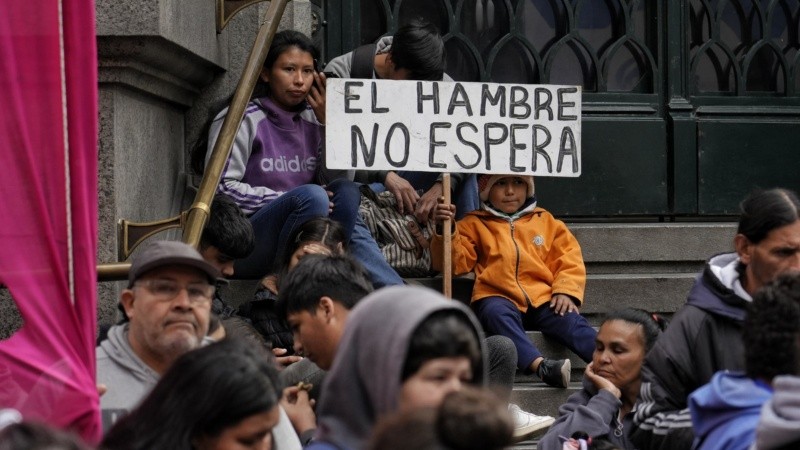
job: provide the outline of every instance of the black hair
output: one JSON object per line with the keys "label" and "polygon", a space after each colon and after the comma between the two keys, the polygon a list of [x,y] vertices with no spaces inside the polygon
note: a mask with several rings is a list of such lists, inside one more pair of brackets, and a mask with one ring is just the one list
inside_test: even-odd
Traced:
{"label": "black hair", "polygon": [[642,329],[642,335],[645,352],[649,351],[653,346],[661,333],[667,328],[668,321],[660,315],[636,308],[624,308],[611,311],[604,317],[601,326],[607,322],[617,320],[640,325]]}
{"label": "black hair", "polygon": [[84,443],[80,438],[71,433],[54,428],[48,425],[30,422],[13,423],[5,427],[0,430],[0,450],[89,450],[89,446]]}
{"label": "black hair", "polygon": [[[332,254],[343,253],[347,251],[347,238],[344,229],[340,223],[327,217],[318,217],[310,220],[299,226],[289,237],[289,243],[286,247],[283,254],[278,262],[278,266],[274,268],[274,272],[279,274],[279,280],[287,273],[291,258],[295,251],[304,245],[313,242],[320,242],[330,250]],[[337,249],[341,246],[341,252]]]}
{"label": "black hair", "polygon": [[216,194],[211,205],[208,221],[201,236],[200,248],[205,249],[211,246],[215,247],[224,255],[234,259],[241,259],[246,257],[255,249],[255,239],[252,225],[237,204],[225,194]]}
{"label": "black hair", "polygon": [[500,450],[512,444],[513,438],[514,424],[508,412],[507,404],[501,401],[492,393],[485,389],[465,387],[458,391],[449,392],[444,398],[439,410],[436,427],[443,443],[450,449],[467,450]]}
{"label": "black hair", "polygon": [[306,311],[314,315],[321,297],[326,296],[341,304],[345,308],[350,310],[364,297],[374,290],[362,266],[355,260],[346,254],[338,255],[325,255],[314,254],[303,257],[294,269],[280,280],[277,309],[279,315],[285,318],[288,314]]}
{"label": "black hair", "polygon": [[756,244],[762,241],[773,230],[793,223],[800,220],[800,201],[795,193],[789,189],[776,188],[772,189],[755,191],[742,201],[740,205],[741,213],[737,233],[744,235],[751,242]]}
{"label": "black hair", "polygon": [[[284,30],[275,34],[263,65],[263,69],[270,69],[281,54],[292,48],[297,48],[303,51],[310,53],[315,61],[320,59],[320,51],[309,37],[299,31],[291,30]],[[209,141],[208,136],[212,122],[222,109],[227,108],[233,98],[233,95],[211,108],[211,112],[190,152],[190,168],[198,175],[202,175],[205,167],[205,158],[208,152]],[[269,85],[259,77],[250,99],[269,96]]]}
{"label": "black hair", "polygon": [[205,437],[216,437],[226,429],[255,414],[267,412],[278,406],[280,387],[277,368],[273,359],[255,351],[246,343],[233,339],[226,339],[216,343],[188,352],[179,358],[164,375],[151,392],[136,409],[116,423],[105,437],[100,448],[107,449],[179,449],[191,450],[195,440]]}
{"label": "black hair", "polygon": [[753,297],[753,301],[748,307],[748,313],[744,321],[742,337],[745,351],[745,370],[748,377],[770,381],[777,375],[800,375],[800,302],[800,274],[784,274],[759,289]]}
{"label": "black hair", "polygon": [[428,361],[436,358],[457,357],[465,357],[469,359],[474,379],[480,379],[482,372],[482,358],[479,337],[475,332],[473,325],[467,316],[459,311],[449,309],[434,312],[421,322],[414,331],[410,340],[406,359],[403,366],[401,380],[404,381],[413,375]]}
{"label": "black hair", "polygon": [[410,73],[410,79],[414,80],[441,81],[444,73],[445,49],[444,43],[436,26],[422,19],[413,19],[407,24],[399,28],[394,34],[389,52],[391,60],[397,69],[407,69]]}
{"label": "black hair", "polygon": [[486,389],[464,387],[460,390],[447,393],[438,408],[425,407],[394,414],[381,420],[377,424],[368,448],[372,450],[498,450],[512,444],[513,423],[507,409],[507,405]]}
{"label": "black hair", "polygon": [[[263,65],[263,69],[271,69],[281,54],[292,48],[297,48],[300,50],[311,54],[313,60],[317,61],[320,57],[320,52],[311,39],[301,32],[294,30],[285,30],[275,34]],[[251,98],[263,97],[269,95],[269,91],[268,84],[259,78],[253,94]]]}

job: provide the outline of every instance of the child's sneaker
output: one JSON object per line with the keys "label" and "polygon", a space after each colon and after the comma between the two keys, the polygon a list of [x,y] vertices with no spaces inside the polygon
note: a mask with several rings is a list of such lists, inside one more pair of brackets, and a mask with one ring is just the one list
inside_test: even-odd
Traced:
{"label": "child's sneaker", "polygon": [[549,427],[554,423],[555,419],[550,416],[540,416],[524,411],[517,405],[512,403],[508,405],[508,409],[513,419],[514,425],[514,430],[513,435],[514,441],[518,442],[528,438],[538,431]]}
{"label": "child's sneaker", "polygon": [[537,375],[547,384],[551,386],[563,388],[568,387],[570,380],[571,363],[569,359],[559,360],[543,359],[540,364],[537,370]]}

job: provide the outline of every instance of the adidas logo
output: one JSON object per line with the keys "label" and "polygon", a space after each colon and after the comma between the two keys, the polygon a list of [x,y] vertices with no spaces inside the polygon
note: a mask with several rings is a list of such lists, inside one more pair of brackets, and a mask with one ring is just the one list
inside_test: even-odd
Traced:
{"label": "adidas logo", "polygon": [[291,172],[295,173],[304,172],[312,172],[316,170],[317,158],[315,157],[309,157],[301,161],[298,155],[292,159],[288,159],[283,156],[276,158],[263,158],[260,165],[263,172]]}

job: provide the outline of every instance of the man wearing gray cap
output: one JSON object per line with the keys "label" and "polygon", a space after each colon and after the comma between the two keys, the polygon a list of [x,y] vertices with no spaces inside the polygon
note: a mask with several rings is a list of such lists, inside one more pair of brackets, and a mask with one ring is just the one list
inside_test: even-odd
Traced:
{"label": "man wearing gray cap", "polygon": [[106,386],[108,391],[101,397],[104,429],[129,411],[151,390],[161,376],[179,356],[200,346],[208,330],[210,309],[217,278],[221,275],[218,269],[204,260],[198,251],[185,243],[174,241],[155,241],[135,256],[130,270],[128,287],[121,293],[120,303],[129,321],[112,327],[97,349],[97,382]]}

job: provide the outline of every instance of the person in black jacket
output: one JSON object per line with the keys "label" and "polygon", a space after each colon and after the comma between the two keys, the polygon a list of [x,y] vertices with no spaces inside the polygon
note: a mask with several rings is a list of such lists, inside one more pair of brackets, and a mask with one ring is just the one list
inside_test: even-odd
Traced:
{"label": "person in black jacket", "polygon": [[638,401],[635,407],[634,426],[630,438],[639,449],[691,449],[694,435],[686,398],[690,393],[710,380],[717,370],[744,370],[744,354],[741,332],[747,306],[758,289],[781,274],[800,271],[800,202],[795,192],[778,188],[753,192],[741,204],[741,213],[737,233],[734,239],[735,252],[717,255],[711,258],[690,292],[686,303],[675,315],[669,327],[646,357],[642,372],[643,380]]}

